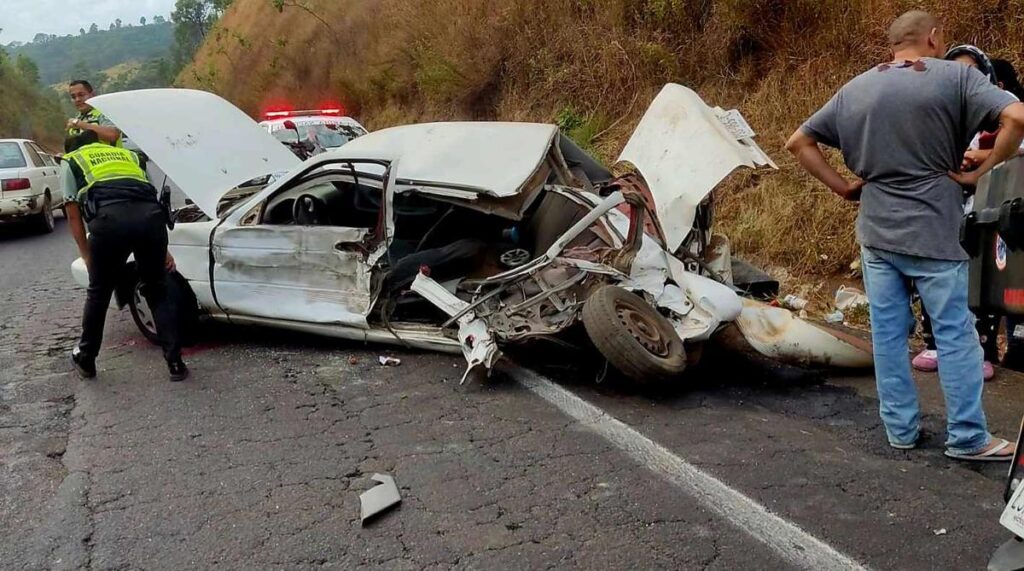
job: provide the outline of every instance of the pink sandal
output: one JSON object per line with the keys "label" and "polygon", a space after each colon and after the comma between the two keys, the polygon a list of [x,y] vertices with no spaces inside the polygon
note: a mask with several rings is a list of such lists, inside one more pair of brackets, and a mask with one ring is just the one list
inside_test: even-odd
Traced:
{"label": "pink sandal", "polygon": [[926,349],[913,358],[912,363],[913,368],[919,371],[926,372],[933,372],[937,371],[938,367],[937,351]]}

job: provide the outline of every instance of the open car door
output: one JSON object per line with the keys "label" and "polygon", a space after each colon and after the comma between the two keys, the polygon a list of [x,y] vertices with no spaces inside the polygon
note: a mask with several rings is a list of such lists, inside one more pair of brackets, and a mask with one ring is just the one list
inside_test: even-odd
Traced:
{"label": "open car door", "polygon": [[217,228],[212,239],[213,281],[217,304],[231,317],[245,317],[368,328],[367,318],[376,300],[372,271],[378,260],[385,254],[393,232],[392,214],[394,171],[386,161],[345,160],[346,168],[315,169],[253,204],[240,209]]}

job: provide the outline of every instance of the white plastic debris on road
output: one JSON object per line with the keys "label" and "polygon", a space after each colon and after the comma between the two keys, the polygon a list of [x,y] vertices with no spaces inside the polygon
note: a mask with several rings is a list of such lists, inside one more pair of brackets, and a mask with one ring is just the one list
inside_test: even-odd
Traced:
{"label": "white plastic debris on road", "polygon": [[401,365],[401,360],[395,357],[385,356],[382,355],[378,357],[378,361],[381,366],[397,366]]}
{"label": "white plastic debris on road", "polygon": [[401,502],[401,496],[393,477],[377,473],[370,478],[379,484],[360,495],[360,515],[363,527],[380,514],[392,508]]}

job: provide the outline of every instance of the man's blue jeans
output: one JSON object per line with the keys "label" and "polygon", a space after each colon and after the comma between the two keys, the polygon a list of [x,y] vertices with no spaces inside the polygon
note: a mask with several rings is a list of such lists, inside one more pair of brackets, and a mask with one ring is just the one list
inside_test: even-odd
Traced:
{"label": "man's blue jeans", "polygon": [[920,428],[920,412],[917,390],[911,374],[908,340],[914,317],[911,311],[909,283],[913,281],[931,319],[938,353],[940,383],[945,396],[947,417],[947,448],[951,453],[972,454],[985,449],[991,440],[982,406],[983,376],[982,368],[983,356],[972,314],[967,305],[967,262],[932,259],[862,247],[864,281],[869,299],[876,380],[880,403],[880,412],[890,443],[901,445],[917,442]]}

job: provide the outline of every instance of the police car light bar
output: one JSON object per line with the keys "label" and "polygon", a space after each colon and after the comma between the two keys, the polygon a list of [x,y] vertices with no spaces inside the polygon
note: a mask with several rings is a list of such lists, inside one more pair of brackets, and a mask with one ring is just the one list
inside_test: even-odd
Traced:
{"label": "police car light bar", "polygon": [[287,117],[308,116],[315,115],[341,115],[342,109],[340,108],[325,108],[327,109],[311,110],[287,111],[269,111],[265,113],[265,117],[269,119]]}

